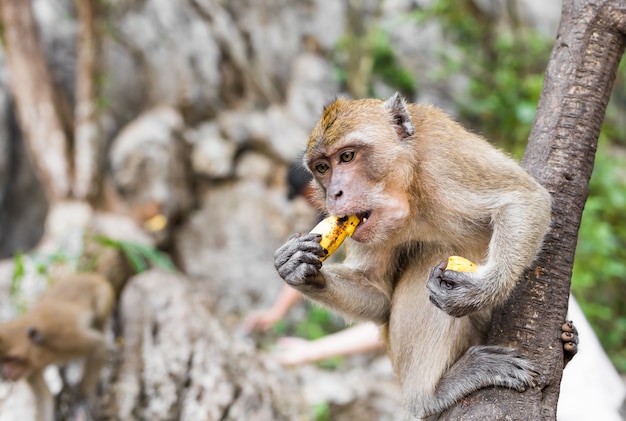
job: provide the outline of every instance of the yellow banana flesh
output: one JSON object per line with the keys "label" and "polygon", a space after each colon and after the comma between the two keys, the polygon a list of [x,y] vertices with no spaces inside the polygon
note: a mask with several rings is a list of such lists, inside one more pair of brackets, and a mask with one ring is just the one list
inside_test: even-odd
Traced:
{"label": "yellow banana flesh", "polygon": [[477,265],[469,260],[465,258],[458,256],[449,256],[447,263],[446,270],[451,270],[459,272],[475,272],[477,269]]}
{"label": "yellow banana flesh", "polygon": [[167,226],[168,222],[167,218],[162,214],[157,214],[157,215],[149,219],[144,222],[144,228],[151,232],[157,232],[163,230]]}
{"label": "yellow banana flesh", "polygon": [[311,230],[311,233],[321,234],[322,238],[319,244],[329,253],[319,259],[323,261],[335,252],[343,242],[347,236],[352,236],[360,220],[355,214],[350,216],[341,218],[336,216],[331,216],[324,219]]}

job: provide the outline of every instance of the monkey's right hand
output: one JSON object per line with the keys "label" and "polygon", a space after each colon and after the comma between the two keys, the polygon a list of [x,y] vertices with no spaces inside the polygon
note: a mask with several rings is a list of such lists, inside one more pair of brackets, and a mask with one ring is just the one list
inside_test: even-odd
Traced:
{"label": "monkey's right hand", "polygon": [[327,253],[320,244],[322,236],[316,233],[310,233],[306,234],[295,234],[290,237],[287,242],[276,251],[274,257],[274,264],[278,273],[285,281],[289,285],[296,288],[308,286],[314,286],[320,288],[324,287],[324,278],[319,272],[322,266],[321,257],[326,256]]}

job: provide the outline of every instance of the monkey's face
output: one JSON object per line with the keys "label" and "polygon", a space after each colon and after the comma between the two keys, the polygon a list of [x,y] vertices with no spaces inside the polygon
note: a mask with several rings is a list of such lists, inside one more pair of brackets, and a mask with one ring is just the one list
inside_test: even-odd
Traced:
{"label": "monkey's face", "polygon": [[410,212],[407,184],[403,169],[407,147],[398,137],[388,114],[379,100],[351,101],[339,100],[328,107],[311,135],[305,159],[307,165],[313,174],[316,187],[316,201],[330,214],[338,216],[357,215],[361,221],[352,237],[355,241],[364,242],[386,241],[394,231],[404,226]]}
{"label": "monkey's face", "polygon": [[43,367],[36,364],[36,360],[41,359],[41,353],[40,346],[36,342],[38,331],[32,327],[29,327],[30,321],[25,316],[20,318],[5,322],[0,325],[0,367],[2,378],[12,381],[16,381],[21,378],[30,376],[33,371]]}
{"label": "monkey's face", "polygon": [[8,380],[12,381],[16,381],[23,377],[26,373],[28,365],[23,359],[11,356],[7,356],[0,359],[2,378]]}
{"label": "monkey's face", "polygon": [[17,381],[25,375],[27,370],[28,364],[24,357],[26,356],[24,347],[15,343],[19,342],[17,337],[4,335],[8,332],[0,332],[0,359],[1,375],[4,380]]}

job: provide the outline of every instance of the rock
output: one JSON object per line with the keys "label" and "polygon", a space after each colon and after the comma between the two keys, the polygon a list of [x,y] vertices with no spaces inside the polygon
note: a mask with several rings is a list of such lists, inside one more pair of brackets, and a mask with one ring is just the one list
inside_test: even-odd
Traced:
{"label": "rock", "polygon": [[[190,2],[171,2],[160,0],[151,0],[139,3],[131,1],[119,2],[113,13],[115,18],[110,20],[115,29],[116,37],[127,51],[140,58],[140,67],[134,71],[145,76],[145,82],[134,88],[129,93],[144,90],[150,102],[186,108],[195,119],[213,115],[216,105],[220,105],[220,84],[222,80],[220,68],[220,47],[210,27]],[[116,62],[111,62],[112,80],[117,81],[128,77],[128,73],[117,72]]]}
{"label": "rock", "polygon": [[185,137],[191,141],[192,145],[191,160],[194,173],[214,179],[226,178],[232,173],[234,160],[237,149],[237,145],[221,136],[218,125],[214,123],[205,123],[195,129],[186,131]]}
{"label": "rock", "polygon": [[278,165],[266,156],[257,152],[246,152],[239,159],[235,172],[239,178],[210,186],[202,195],[199,209],[191,214],[186,222],[176,233],[174,241],[175,254],[182,270],[195,278],[206,279],[210,295],[217,301],[221,310],[235,312],[249,309],[262,303],[266,304],[272,301],[282,284],[272,264],[272,257],[275,250],[292,232],[288,220],[286,190],[283,184],[286,168]]}
{"label": "rock", "polygon": [[[292,162],[298,160],[302,155],[306,146],[306,142],[309,136],[310,130],[304,130],[302,125],[293,119],[294,118],[284,106],[273,105],[268,109],[266,118],[268,135],[267,135],[271,151],[281,158],[285,162]],[[321,114],[321,107],[317,114],[311,114],[316,121]]]}
{"label": "rock", "polygon": [[[292,143],[300,144],[303,150],[304,141],[321,115],[324,106],[329,103],[336,97],[340,87],[332,65],[320,55],[311,53],[303,53],[294,60],[293,67],[293,76],[288,91],[286,105],[290,119],[297,123],[300,128],[305,131],[304,136],[299,142],[292,138]],[[333,4],[341,2],[333,2]]]}
{"label": "rock", "polygon": [[152,203],[156,204],[159,212],[170,220],[186,212],[193,202],[190,186],[189,161],[189,146],[182,135],[184,125],[180,113],[171,107],[158,107],[146,112],[126,126],[114,140],[110,152],[110,164],[113,183],[130,208],[140,208]]}
{"label": "rock", "polygon": [[287,169],[266,154],[252,150],[247,150],[238,155],[233,177],[226,180],[211,183],[204,188],[199,189],[199,206],[176,232],[173,241],[174,254],[181,270],[193,277],[202,280],[205,290],[221,315],[245,314],[256,308],[270,306],[283,284],[273,266],[273,253],[293,232],[305,232],[315,224],[316,212],[301,196],[289,201],[285,184]]}
{"label": "rock", "polygon": [[[115,405],[108,406],[104,419],[149,419],[153,421],[178,419],[185,420],[203,419],[212,420],[295,420],[306,413],[292,377],[268,360],[261,358],[252,350],[228,334],[191,291],[185,278],[179,274],[150,271],[133,278],[124,292],[120,304],[120,313],[124,331],[120,365],[109,388]],[[151,396],[147,401],[143,396]]]}

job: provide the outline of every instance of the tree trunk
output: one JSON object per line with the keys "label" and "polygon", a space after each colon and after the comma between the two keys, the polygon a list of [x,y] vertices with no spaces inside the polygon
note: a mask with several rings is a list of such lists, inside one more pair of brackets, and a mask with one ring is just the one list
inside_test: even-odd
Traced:
{"label": "tree trunk", "polygon": [[100,50],[100,40],[97,21],[99,0],[75,0],[79,24],[77,45],[78,51],[77,56],[78,60],[77,69],[75,118],[73,196],[80,200],[95,199],[100,191],[100,177],[103,166],[102,158],[103,146],[102,134],[98,120],[97,107],[98,91],[97,87]]}
{"label": "tree trunk", "polygon": [[0,0],[0,7],[3,35],[11,81],[10,86],[17,105],[17,113],[31,160],[45,188],[48,199],[52,202],[68,197],[70,192],[69,177],[68,145],[67,136],[56,110],[59,104],[50,73],[41,48],[30,0]]}
{"label": "tree trunk", "polygon": [[541,374],[537,379],[538,386],[522,394],[507,389],[483,389],[463,400],[439,418],[445,420],[555,420],[563,362],[562,347],[559,339],[560,327],[566,316],[571,273],[581,217],[588,190],[599,133],[619,63],[626,44],[626,7],[622,0],[597,0],[581,2],[564,1],[560,27],[547,69],[537,114],[523,161],[525,168],[549,190],[553,197],[553,224],[546,237],[544,247],[533,267],[526,273],[507,304],[494,314],[489,343],[513,347],[532,360]]}

